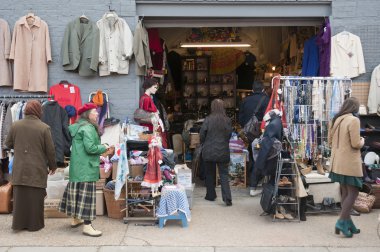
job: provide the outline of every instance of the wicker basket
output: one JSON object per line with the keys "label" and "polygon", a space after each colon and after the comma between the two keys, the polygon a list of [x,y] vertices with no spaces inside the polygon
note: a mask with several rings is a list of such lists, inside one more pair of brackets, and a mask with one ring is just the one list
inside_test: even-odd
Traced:
{"label": "wicker basket", "polygon": [[140,140],[149,141],[149,139],[154,135],[150,134],[139,133],[139,138]]}
{"label": "wicker basket", "polygon": [[108,217],[116,219],[121,219],[126,216],[126,211],[124,211],[120,212],[127,207],[126,204],[126,198],[125,187],[123,187],[120,196],[118,200],[115,200],[114,195],[114,191],[109,189],[103,188],[104,195],[106,202],[107,211]]}

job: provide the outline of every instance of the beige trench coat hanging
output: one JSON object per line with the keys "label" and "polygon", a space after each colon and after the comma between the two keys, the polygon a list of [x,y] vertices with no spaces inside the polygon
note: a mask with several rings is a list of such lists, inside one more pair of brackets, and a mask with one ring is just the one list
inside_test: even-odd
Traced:
{"label": "beige trench coat hanging", "polygon": [[52,61],[51,54],[51,50],[48,26],[45,21],[36,16],[33,24],[29,26],[26,19],[26,15],[17,21],[14,28],[12,39],[10,58],[14,60],[14,90],[36,92],[47,92],[48,68],[48,63]]}
{"label": "beige trench coat hanging", "polygon": [[9,60],[11,43],[11,35],[8,23],[3,19],[0,19],[0,86],[11,86],[12,84],[12,78],[11,65]]}

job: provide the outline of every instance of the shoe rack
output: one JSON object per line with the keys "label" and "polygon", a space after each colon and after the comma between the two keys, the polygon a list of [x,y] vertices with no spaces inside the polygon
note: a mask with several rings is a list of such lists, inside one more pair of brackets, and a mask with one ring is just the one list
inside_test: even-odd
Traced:
{"label": "shoe rack", "polygon": [[275,188],[274,192],[275,202],[275,212],[273,216],[273,221],[300,221],[300,203],[296,193],[297,187],[298,175],[296,163],[294,159],[290,158],[283,158],[280,152],[278,160],[275,178]]}

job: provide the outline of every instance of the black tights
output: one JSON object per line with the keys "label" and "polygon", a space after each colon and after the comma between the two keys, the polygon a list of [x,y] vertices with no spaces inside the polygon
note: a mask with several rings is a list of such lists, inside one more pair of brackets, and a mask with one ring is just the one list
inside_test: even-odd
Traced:
{"label": "black tights", "polygon": [[359,188],[354,186],[343,184],[340,185],[341,191],[341,205],[342,209],[341,210],[340,219],[344,219],[346,220],[351,218],[350,216],[351,210],[356,199],[359,193]]}
{"label": "black tights", "polygon": [[84,224],[87,225],[91,224],[91,221],[89,220],[84,220]]}

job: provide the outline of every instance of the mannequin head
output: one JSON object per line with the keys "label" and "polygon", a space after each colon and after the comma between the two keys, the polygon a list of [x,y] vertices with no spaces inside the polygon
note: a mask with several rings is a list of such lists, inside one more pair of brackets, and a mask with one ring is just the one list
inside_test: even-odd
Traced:
{"label": "mannequin head", "polygon": [[147,95],[151,95],[156,93],[158,89],[158,84],[156,80],[152,79],[146,79],[143,84],[143,87],[144,91]]}

